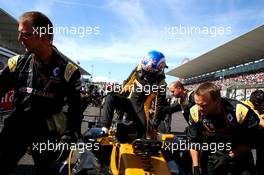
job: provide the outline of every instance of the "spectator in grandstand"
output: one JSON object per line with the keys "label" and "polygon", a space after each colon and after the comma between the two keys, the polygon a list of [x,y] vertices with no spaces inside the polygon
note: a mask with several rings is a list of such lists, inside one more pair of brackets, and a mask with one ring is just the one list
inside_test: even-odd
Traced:
{"label": "spectator in grandstand", "polygon": [[[58,174],[57,164],[56,160],[59,156],[62,150],[49,150],[47,149],[40,151],[38,145],[43,144],[47,147],[48,142],[56,144],[57,139],[67,143],[73,142],[77,139],[77,135],[80,134],[81,119],[80,96],[80,89],[81,85],[80,78],[80,73],[77,67],[68,61],[52,44],[53,37],[52,24],[48,17],[39,12],[33,11],[24,13],[19,17],[18,36],[18,40],[26,49],[27,53],[10,58],[7,65],[0,75],[0,97],[8,91],[11,87],[15,87],[14,92],[15,108],[11,115],[5,120],[5,124],[2,132],[0,135],[0,169],[1,175],[5,175],[9,174],[26,151],[29,146],[32,148],[32,154],[36,168],[37,175],[53,175]],[[68,104],[67,117],[62,113],[62,109],[65,102],[66,98]]]}
{"label": "spectator in grandstand", "polygon": [[[226,77],[223,79],[218,80],[214,80],[214,81],[210,79],[204,81],[210,81],[215,84],[219,86],[221,85],[226,87],[234,85],[247,85],[262,84],[264,79],[264,72],[260,72],[256,73],[245,73],[241,75],[233,75],[233,77]],[[192,88],[199,85],[199,83],[198,82],[202,82],[198,80],[196,84],[196,82],[190,84],[189,82],[188,85],[185,85],[185,88],[190,89],[194,89]],[[185,80],[184,83],[185,84],[186,84]]]}
{"label": "spectator in grandstand", "polygon": [[[195,91],[195,103],[197,104],[190,109],[190,126],[186,129],[188,138],[192,144],[190,151],[193,164],[193,170],[195,175],[200,174],[199,169],[199,165],[201,168],[202,174],[219,175],[225,175],[230,174],[234,175],[245,174],[254,174],[254,163],[252,154],[250,150],[251,144],[255,142],[255,137],[258,130],[259,120],[257,116],[249,107],[238,101],[229,99],[221,98],[219,86],[207,82],[200,85]],[[200,152],[202,156],[198,156]],[[208,145],[205,147],[202,145]]]}
{"label": "spectator in grandstand", "polygon": [[261,139],[259,139],[257,140],[256,147],[256,157],[257,157],[256,161],[256,165],[257,175],[261,175],[264,174],[264,140],[261,138],[264,138],[264,129],[263,125],[264,121],[263,117],[264,109],[264,92],[261,90],[257,90],[251,93],[253,94],[250,95],[250,99],[245,101],[244,103],[250,107],[258,116],[260,120],[260,123],[261,127],[258,133],[257,137]]}
{"label": "spectator in grandstand", "polygon": [[148,110],[150,108],[151,100],[152,99],[156,98],[155,103],[156,109],[155,113],[156,119],[154,125],[154,127],[156,130],[160,122],[161,113],[162,105],[164,105],[166,100],[166,87],[164,70],[165,66],[165,58],[163,54],[158,51],[152,50],[142,59],[140,64],[133,70],[129,77],[124,83],[124,91],[128,91],[130,94],[129,98],[123,96],[119,94],[113,93],[109,94],[106,98],[103,110],[103,130],[106,130],[110,127],[114,113],[114,110],[117,109],[121,110],[131,115],[136,122],[137,126],[137,134],[139,138],[143,137],[145,135],[148,124],[146,120],[146,115],[148,115],[148,111],[145,113],[144,109]]}

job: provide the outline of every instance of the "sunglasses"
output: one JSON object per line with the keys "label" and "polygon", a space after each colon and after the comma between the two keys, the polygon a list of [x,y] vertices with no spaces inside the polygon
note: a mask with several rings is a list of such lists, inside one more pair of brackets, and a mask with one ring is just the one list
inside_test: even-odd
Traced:
{"label": "sunglasses", "polygon": [[28,39],[31,35],[32,37],[33,33],[27,32],[23,32],[19,31],[18,34],[22,37],[26,39]]}

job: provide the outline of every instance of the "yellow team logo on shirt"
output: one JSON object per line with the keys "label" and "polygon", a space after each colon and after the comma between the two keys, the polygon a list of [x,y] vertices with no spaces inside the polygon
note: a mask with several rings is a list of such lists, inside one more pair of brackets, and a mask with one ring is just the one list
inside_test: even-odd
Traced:
{"label": "yellow team logo on shirt", "polygon": [[196,105],[194,105],[190,110],[191,117],[192,119],[195,123],[198,122],[199,118],[198,106]]}
{"label": "yellow team logo on shirt", "polygon": [[17,61],[19,57],[19,55],[13,57],[9,59],[8,60],[8,65],[10,72],[14,72],[15,69],[17,64]]}
{"label": "yellow team logo on shirt", "polygon": [[236,107],[236,115],[237,121],[239,124],[243,123],[244,120],[246,116],[249,109],[245,106],[242,104],[237,104]]}
{"label": "yellow team logo on shirt", "polygon": [[65,80],[68,82],[73,74],[77,69],[77,67],[73,64],[69,62],[66,67],[64,75]]}

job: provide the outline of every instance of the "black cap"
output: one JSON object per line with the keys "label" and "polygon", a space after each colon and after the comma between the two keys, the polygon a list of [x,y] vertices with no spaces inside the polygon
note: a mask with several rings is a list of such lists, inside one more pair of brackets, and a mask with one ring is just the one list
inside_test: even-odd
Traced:
{"label": "black cap", "polygon": [[255,106],[259,106],[264,100],[264,92],[261,90],[257,90],[253,92],[252,92],[250,96],[250,100],[254,105]]}

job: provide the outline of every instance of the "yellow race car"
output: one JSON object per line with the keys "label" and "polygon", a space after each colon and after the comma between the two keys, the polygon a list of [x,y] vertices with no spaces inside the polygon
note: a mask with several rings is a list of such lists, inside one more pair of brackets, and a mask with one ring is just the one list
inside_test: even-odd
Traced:
{"label": "yellow race car", "polygon": [[[100,128],[92,128],[84,134],[85,143],[89,143],[98,144],[98,149],[90,150],[86,150],[80,157],[71,172],[76,175],[100,174],[101,175],[169,175],[173,174],[178,175],[184,175],[183,171],[175,161],[167,158],[174,156],[169,151],[164,150],[164,142],[171,142],[175,141],[175,135],[171,134],[165,134],[159,135],[159,139],[139,139],[135,138],[135,134],[129,132],[134,126],[127,125],[121,122],[117,122],[107,135],[102,134]],[[97,163],[93,163],[95,159]],[[170,156],[165,155],[167,154],[171,154]]]}

